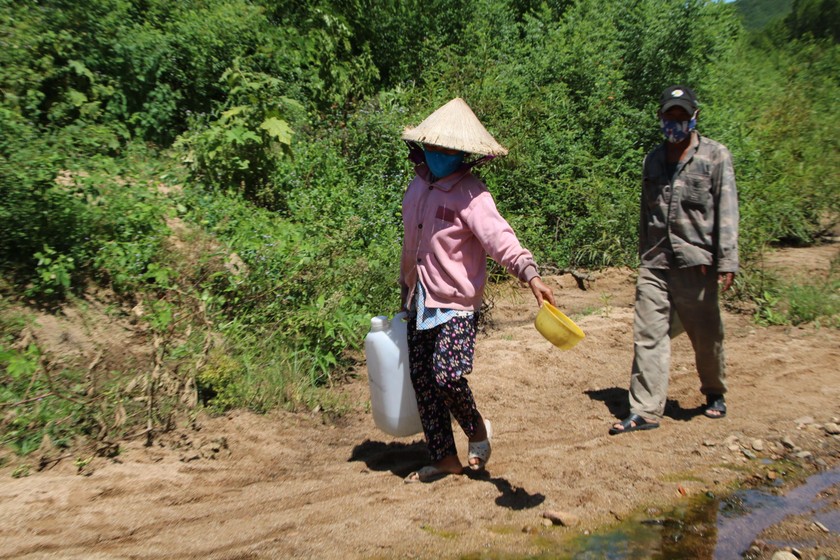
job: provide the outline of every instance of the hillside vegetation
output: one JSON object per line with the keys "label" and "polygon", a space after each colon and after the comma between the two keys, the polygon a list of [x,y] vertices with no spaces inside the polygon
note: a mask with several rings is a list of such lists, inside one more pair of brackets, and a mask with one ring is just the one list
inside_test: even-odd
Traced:
{"label": "hillside vegetation", "polygon": [[752,30],[761,30],[774,20],[781,19],[790,14],[794,0],[736,0],[734,4],[741,15],[745,28]]}
{"label": "hillside vegetation", "polygon": [[[657,95],[669,83],[691,83],[701,99],[700,130],[731,148],[741,197],[743,270],[735,297],[758,303],[758,320],[777,322],[821,321],[837,325],[836,283],[807,290],[808,309],[787,300],[792,293],[750,268],[768,246],[779,243],[813,244],[837,222],[840,206],[837,20],[819,16],[837,10],[838,0],[795,0],[790,17],[757,31],[745,32],[734,5],[700,0],[469,0],[301,1],[281,0],[25,0],[0,3],[0,364],[3,443],[24,455],[48,439],[69,446],[77,435],[109,442],[139,430],[149,438],[195,407],[267,409],[306,406],[341,411],[329,389],[357,356],[371,314],[391,313],[399,307],[400,199],[412,173],[399,133],[453,97],[462,96],[511,154],[480,169],[502,212],[547,270],[634,265],[641,157],[660,140],[655,116]],[[104,317],[128,321],[151,348],[148,363],[84,361],[53,355],[32,333],[34,317],[103,301]]]}

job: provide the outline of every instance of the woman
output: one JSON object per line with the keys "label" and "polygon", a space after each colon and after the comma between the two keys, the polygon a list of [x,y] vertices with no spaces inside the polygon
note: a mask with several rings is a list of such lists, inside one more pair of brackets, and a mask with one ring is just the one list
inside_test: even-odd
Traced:
{"label": "woman", "polygon": [[[409,185],[402,206],[404,233],[400,278],[402,305],[408,312],[409,366],[431,462],[408,476],[405,482],[428,482],[450,474],[462,474],[463,467],[457,453],[450,417],[454,417],[469,439],[467,466],[474,471],[484,469],[491,455],[492,426],[478,411],[466,377],[472,369],[477,323],[487,276],[485,259],[488,255],[522,281],[528,283],[539,305],[546,299],[554,305],[553,291],[541,280],[533,255],[522,247],[511,227],[499,213],[487,188],[471,171],[474,166],[508,153],[486,130],[465,102],[457,97],[441,107],[415,128],[406,130],[402,137],[411,146],[410,159],[416,163],[416,175]],[[480,156],[468,164],[467,154]]]}

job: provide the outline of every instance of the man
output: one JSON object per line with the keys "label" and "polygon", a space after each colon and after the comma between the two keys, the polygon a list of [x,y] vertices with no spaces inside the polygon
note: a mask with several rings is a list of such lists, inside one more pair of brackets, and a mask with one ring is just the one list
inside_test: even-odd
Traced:
{"label": "man", "polygon": [[686,86],[676,85],[665,89],[660,96],[658,115],[666,141],[647,155],[644,160],[640,226],[640,266],[636,292],[634,328],[634,354],[629,393],[630,415],[609,429],[611,435],[657,428],[664,412],[668,387],[670,360],[670,339],[684,330],[690,338],[700,379],[700,392],[706,396],[705,416],[718,419],[726,415],[726,385],[723,342],[724,334],[718,299],[719,290],[729,289],[738,270],[738,201],[731,155],[725,146],[700,135],[695,128],[699,110],[694,92]]}

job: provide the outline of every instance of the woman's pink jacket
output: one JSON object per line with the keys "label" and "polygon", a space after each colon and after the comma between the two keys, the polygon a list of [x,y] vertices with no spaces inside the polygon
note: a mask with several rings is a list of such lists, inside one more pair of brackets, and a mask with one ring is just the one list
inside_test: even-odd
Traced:
{"label": "woman's pink jacket", "polygon": [[492,196],[482,181],[475,177],[466,166],[446,177],[430,184],[430,175],[424,163],[416,167],[416,175],[409,185],[403,200],[402,209],[404,236],[401,260],[400,281],[406,300],[402,303],[407,307],[412,299],[418,278],[426,289],[426,306],[432,308],[445,308],[461,310],[480,310],[487,275],[485,259],[488,255],[523,282],[528,282],[539,273],[532,254],[521,245],[510,225],[499,213]]}

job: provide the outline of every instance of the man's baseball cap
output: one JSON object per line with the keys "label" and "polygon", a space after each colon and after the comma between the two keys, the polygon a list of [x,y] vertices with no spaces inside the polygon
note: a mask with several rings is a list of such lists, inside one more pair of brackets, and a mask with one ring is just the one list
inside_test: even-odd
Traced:
{"label": "man's baseball cap", "polygon": [[662,93],[659,100],[661,112],[665,112],[672,107],[677,106],[684,108],[688,113],[693,115],[697,109],[698,103],[695,94],[689,87],[682,85],[673,85],[665,89]]}

